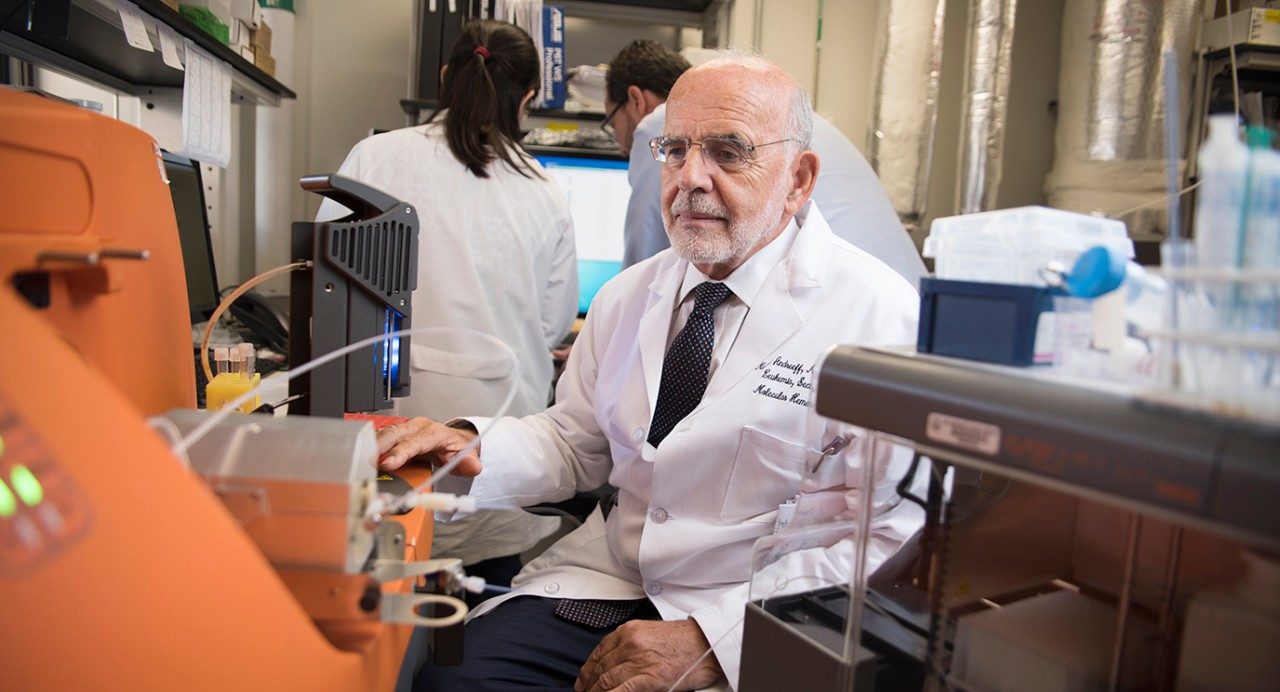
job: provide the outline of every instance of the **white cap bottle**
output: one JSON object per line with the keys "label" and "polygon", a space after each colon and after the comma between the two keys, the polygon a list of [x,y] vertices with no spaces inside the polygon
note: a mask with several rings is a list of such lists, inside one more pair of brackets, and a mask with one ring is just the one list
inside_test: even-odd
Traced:
{"label": "white cap bottle", "polygon": [[1238,240],[1240,234],[1245,194],[1245,183],[1249,157],[1248,149],[1240,140],[1236,117],[1232,114],[1222,114],[1209,117],[1209,136],[1201,145],[1198,157],[1200,184],[1197,195],[1194,233],[1197,262],[1204,267],[1236,267],[1239,255]]}

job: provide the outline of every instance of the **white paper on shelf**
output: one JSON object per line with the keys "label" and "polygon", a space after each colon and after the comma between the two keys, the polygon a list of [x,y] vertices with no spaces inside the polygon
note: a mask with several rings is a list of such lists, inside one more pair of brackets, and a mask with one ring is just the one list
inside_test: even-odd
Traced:
{"label": "white paper on shelf", "polygon": [[129,46],[150,52],[154,52],[154,46],[149,38],[146,25],[144,21],[144,13],[134,4],[125,0],[117,0],[117,10],[120,16],[124,33]]}
{"label": "white paper on shelf", "polygon": [[181,53],[181,46],[177,32],[167,25],[158,23],[157,30],[163,59],[166,64],[175,69],[182,70],[183,68]]}
{"label": "white paper on shelf", "polygon": [[215,58],[188,39],[184,39],[186,55],[186,66],[183,95],[183,138],[185,155],[208,164],[225,167],[229,164],[231,143],[230,126],[231,73],[228,64]]}

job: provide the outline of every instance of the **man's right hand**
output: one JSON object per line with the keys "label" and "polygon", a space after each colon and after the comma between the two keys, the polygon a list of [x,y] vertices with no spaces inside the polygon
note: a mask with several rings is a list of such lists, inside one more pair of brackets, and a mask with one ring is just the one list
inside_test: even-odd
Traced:
{"label": "man's right hand", "polygon": [[[443,465],[456,453],[464,448],[477,435],[474,431],[456,428],[425,418],[415,418],[410,420],[385,427],[377,431],[379,458],[378,467],[387,470],[395,470],[412,460],[418,459],[434,468]],[[472,477],[478,475],[483,468],[474,450],[452,470],[453,475]]]}

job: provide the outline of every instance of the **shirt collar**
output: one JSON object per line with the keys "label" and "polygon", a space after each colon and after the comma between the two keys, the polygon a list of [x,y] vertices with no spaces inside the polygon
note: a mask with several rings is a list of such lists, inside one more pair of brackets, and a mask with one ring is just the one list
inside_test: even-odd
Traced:
{"label": "shirt collar", "polygon": [[[786,257],[799,230],[794,216],[780,235],[749,258],[729,275],[723,282],[728,286],[735,296],[749,308],[775,266]],[[693,263],[687,262],[686,270],[678,296],[677,305],[682,304],[696,287],[710,278],[702,274]]]}

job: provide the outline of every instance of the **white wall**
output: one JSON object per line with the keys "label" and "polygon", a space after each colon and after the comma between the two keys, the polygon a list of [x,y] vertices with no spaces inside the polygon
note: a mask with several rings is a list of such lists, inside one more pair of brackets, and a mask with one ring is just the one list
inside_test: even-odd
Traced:
{"label": "white wall", "polygon": [[[366,136],[371,128],[392,129],[405,126],[405,117],[398,102],[408,95],[412,47],[413,0],[379,0],[376,4],[343,0],[312,0],[296,3],[298,83],[290,85],[298,95],[295,123],[298,131],[294,146],[300,175],[335,171],[354,143]],[[294,219],[312,219],[319,206],[319,196],[299,192],[295,198]]]}

